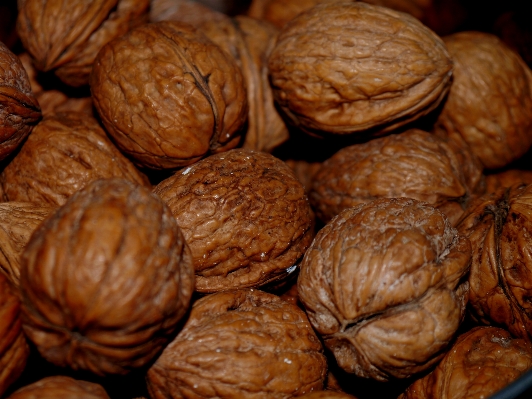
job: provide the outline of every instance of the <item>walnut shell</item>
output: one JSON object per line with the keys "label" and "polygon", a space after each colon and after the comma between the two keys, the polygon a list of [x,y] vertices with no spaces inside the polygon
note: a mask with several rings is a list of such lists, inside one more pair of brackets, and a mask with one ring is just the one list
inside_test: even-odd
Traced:
{"label": "walnut shell", "polygon": [[63,1],[57,0],[18,0],[19,12],[17,22],[17,30],[25,49],[31,54],[38,69],[44,71],[54,70],[57,76],[68,85],[79,86],[88,84],[89,78],[95,58],[100,49],[109,41],[124,34],[133,26],[146,21],[149,4],[149,0],[78,0],[69,2],[67,7]]}
{"label": "walnut shell", "polygon": [[75,399],[110,399],[104,388],[98,384],[91,382],[80,380],[65,376],[50,376],[23,387],[11,394],[8,399],[58,399],[62,398]]}
{"label": "walnut shell", "polygon": [[504,329],[493,327],[476,327],[458,337],[457,341],[434,370],[426,376],[414,382],[398,399],[428,399],[433,398],[466,399],[487,398],[514,381],[522,374],[532,367],[532,346],[523,339],[515,339]]}
{"label": "walnut shell", "polygon": [[175,21],[184,22],[198,27],[203,23],[209,21],[223,20],[228,17],[223,13],[215,10],[197,0],[151,0],[150,5],[149,18],[150,22],[171,21]]}
{"label": "walnut shell", "polygon": [[6,166],[0,175],[0,184],[3,189],[5,199],[9,201],[32,202],[42,204],[62,205],[74,193],[90,182],[102,178],[118,177],[127,179],[137,184],[149,186],[148,179],[114,146],[96,120],[88,114],[70,112],[46,115],[33,131],[12,161]]}
{"label": "walnut shell", "polygon": [[304,189],[288,167],[280,160],[267,153],[241,149],[234,149],[224,153],[212,155],[160,182],[154,190],[169,206],[192,251],[196,276],[196,291],[209,292],[246,287],[254,287],[285,278],[296,269],[295,265],[309,246],[313,236],[312,214]]}
{"label": "walnut shell", "polygon": [[457,135],[464,139],[486,168],[501,168],[525,154],[532,146],[532,73],[521,57],[495,36],[487,33],[470,31],[457,33],[443,38],[454,62],[453,83],[450,92],[436,123],[435,130],[444,132],[452,137]]}
{"label": "walnut shell", "polygon": [[91,183],[76,193],[35,231],[22,255],[20,286],[23,300],[24,330],[44,358],[56,365],[87,370],[99,375],[124,374],[151,361],[169,341],[176,330],[177,324],[188,309],[194,285],[192,261],[190,252],[174,219],[166,205],[146,188],[122,179],[102,179]]}
{"label": "walnut shell", "polygon": [[155,169],[169,169],[190,164],[200,159],[208,153],[221,152],[234,147],[238,144],[247,113],[246,93],[241,72],[232,57],[221,49],[200,32],[191,26],[183,23],[164,21],[141,26],[112,41],[101,50],[96,60],[91,78],[91,90],[95,106],[107,130],[122,151],[129,155],[140,165]]}
{"label": "walnut shell", "polygon": [[471,258],[471,246],[466,238],[459,235],[442,213],[429,205],[412,199],[395,198],[378,200],[344,210],[319,231],[303,259],[298,280],[298,293],[311,322],[335,357],[339,366],[347,372],[381,381],[393,378],[405,378],[428,369],[442,357],[463,318],[467,301],[468,283],[463,278],[468,271]]}
{"label": "walnut shell", "polygon": [[296,306],[282,300],[277,296],[253,289],[215,293],[202,298],[194,303],[191,313],[183,329],[167,347],[147,373],[148,390],[152,399],[169,398],[247,398],[251,399],[284,398],[299,396],[312,391],[322,389],[327,367],[321,344],[303,311]]}
{"label": "walnut shell", "polygon": [[28,76],[19,58],[15,55],[0,41],[0,161],[4,159],[18,148],[22,142],[30,133],[34,125],[41,119],[41,109],[35,97],[32,92]]}
{"label": "walnut shell", "polygon": [[294,18],[281,32],[269,59],[269,67],[275,98],[281,108],[293,123],[309,132],[342,134],[365,133],[380,133],[392,130],[419,118],[436,108],[448,91],[451,82],[452,62],[442,40],[435,34],[410,15],[386,8],[358,2],[321,4]]}
{"label": "walnut shell", "polygon": [[493,193],[502,187],[510,187],[516,184],[532,184],[532,170],[510,169],[494,173],[490,173],[486,175],[486,193]]}

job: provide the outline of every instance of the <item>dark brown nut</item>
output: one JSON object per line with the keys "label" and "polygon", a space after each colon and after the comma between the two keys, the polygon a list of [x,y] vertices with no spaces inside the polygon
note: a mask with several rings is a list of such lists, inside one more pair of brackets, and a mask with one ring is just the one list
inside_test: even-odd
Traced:
{"label": "dark brown nut", "polygon": [[262,399],[295,397],[316,390],[322,390],[327,368],[326,361],[321,344],[313,330],[304,312],[296,306],[282,300],[277,296],[253,289],[215,293],[202,298],[194,303],[191,313],[183,329],[167,347],[147,373],[148,390],[153,399],[168,398],[204,398],[221,397],[225,399],[238,398]]}
{"label": "dark brown nut", "polygon": [[107,129],[121,150],[132,157],[138,164],[155,169],[169,169],[194,163],[209,153],[225,151],[238,145],[247,114],[246,92],[240,70],[231,56],[217,46],[198,30],[187,24],[163,21],[158,23],[146,24],[111,42],[100,51],[96,60],[91,78],[91,90],[95,106]]}
{"label": "dark brown nut", "polygon": [[217,11],[204,4],[203,2],[196,0],[151,0],[150,5],[149,18],[151,22],[170,21],[175,21],[184,22],[198,27],[203,23],[209,21],[222,20],[228,18],[225,14]]}
{"label": "dark brown nut", "polygon": [[19,12],[17,22],[17,31],[25,48],[32,56],[38,69],[42,71],[54,70],[56,75],[68,85],[79,86],[88,84],[89,77],[92,69],[92,65],[99,50],[109,41],[124,34],[132,27],[144,22],[147,18],[149,0],[78,0],[70,2],[67,7],[61,0],[18,0]]}
{"label": "dark brown nut", "polygon": [[280,160],[267,153],[241,149],[236,149],[220,154],[212,155],[178,172],[155,186],[154,191],[168,204],[192,251],[196,276],[196,290],[203,292],[213,292],[226,289],[260,286],[286,277],[296,269],[295,265],[303,255],[313,237],[313,226],[311,210],[303,186],[297,180],[290,169]]}
{"label": "dark brown nut", "polygon": [[530,301],[532,290],[529,277],[532,270],[532,262],[529,255],[529,239],[532,229],[532,185],[516,185],[509,188],[504,187],[495,192],[475,200],[465,214],[457,229],[471,241],[473,257],[469,279],[470,287],[469,302],[474,318],[483,324],[503,326],[515,336],[532,341],[532,305]]}
{"label": "dark brown nut", "polygon": [[29,352],[29,347],[27,343],[21,327],[20,308],[20,302],[6,276],[0,272],[0,396],[2,396],[9,386],[19,378],[25,368]]}
{"label": "dark brown nut", "polygon": [[[344,148],[324,162],[313,179],[309,198],[319,218],[326,222],[344,209],[379,198],[407,197],[427,202],[445,213],[453,226],[463,214],[471,192],[464,174],[464,166],[450,146],[433,134],[416,129],[412,129],[405,132],[374,139],[364,143],[352,145]],[[477,175],[482,176],[482,168]]]}
{"label": "dark brown nut", "polygon": [[244,16],[237,16],[233,18],[226,18],[222,20],[205,22],[200,28],[210,39],[233,56],[237,62],[242,72],[247,90],[247,96],[249,108],[247,129],[244,140],[241,146],[248,149],[269,152],[287,140],[289,136],[287,127],[275,107],[273,96],[268,75],[267,61],[275,42],[279,30],[267,22]]}
{"label": "dark brown nut", "polygon": [[122,179],[102,179],[91,183],[75,194],[34,232],[22,255],[20,285],[22,300],[24,331],[45,359],[57,365],[90,371],[98,375],[123,374],[147,364],[166,346],[176,330],[178,323],[188,309],[194,285],[194,275],[191,254],[173,217],[166,205],[146,188]]}
{"label": "dark brown nut", "polygon": [[516,184],[532,184],[532,170],[510,169],[495,173],[490,173],[486,175],[486,189],[487,193],[493,193],[502,187],[510,187]]}
{"label": "dark brown nut", "polygon": [[41,119],[41,109],[35,97],[32,92],[28,76],[19,58],[14,54],[0,41],[0,161],[4,159],[18,148],[22,142],[30,133],[33,127]]}
{"label": "dark brown nut", "polygon": [[532,367],[532,345],[524,340],[513,338],[505,329],[493,327],[476,327],[458,337],[457,341],[434,370],[429,374],[414,382],[398,399],[456,398],[465,399],[487,398],[511,383],[526,371]]}
{"label": "dark brown nut", "polygon": [[42,221],[55,211],[55,207],[46,205],[42,206],[27,202],[5,202],[0,204],[0,272],[3,272],[9,279],[13,285],[18,287],[20,276],[20,256],[28,242],[33,231],[39,226]]}
{"label": "dark brown nut", "polygon": [[437,107],[448,91],[451,82],[452,62],[442,40],[412,16],[386,8],[358,2],[324,4],[316,6],[292,20],[281,32],[269,59],[269,66],[275,99],[291,121],[296,125],[312,133],[355,134],[374,134],[393,130],[425,115]]}
{"label": "dark brown nut", "polygon": [[65,376],[51,376],[42,379],[29,385],[22,387],[9,396],[8,399],[63,399],[110,399],[105,390],[101,385],[91,382],[80,380]]}
{"label": "dark brown nut", "polygon": [[467,300],[468,284],[464,277],[468,271],[471,258],[471,246],[466,238],[459,235],[442,213],[429,205],[412,199],[398,198],[378,200],[345,210],[319,231],[303,259],[298,280],[298,293],[311,322],[335,357],[339,367],[350,373],[382,381],[392,378],[405,378],[426,370],[440,360],[463,319]]}
{"label": "dark brown nut", "polygon": [[114,146],[96,120],[88,114],[71,112],[46,115],[35,128],[18,153],[4,169],[0,175],[0,184],[3,189],[5,199],[9,201],[30,202],[45,204],[62,205],[74,193],[90,182],[102,178],[118,177],[127,179],[137,184],[149,186],[147,178]]}
{"label": "dark brown nut", "polygon": [[462,136],[487,169],[500,168],[519,158],[531,148],[532,140],[532,72],[519,56],[494,35],[481,32],[461,32],[443,38],[454,62],[453,84],[441,113],[436,123],[435,129],[451,136]]}

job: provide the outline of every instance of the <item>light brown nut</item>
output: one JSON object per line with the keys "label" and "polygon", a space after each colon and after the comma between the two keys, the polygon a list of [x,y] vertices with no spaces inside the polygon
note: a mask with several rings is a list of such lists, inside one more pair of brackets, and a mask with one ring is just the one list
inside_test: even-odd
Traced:
{"label": "light brown nut", "polygon": [[435,369],[430,373],[412,384],[398,399],[426,399],[433,398],[466,399],[487,398],[511,383],[532,367],[532,347],[530,343],[520,339],[516,339],[504,329],[495,327],[476,327],[460,336]]}
{"label": "light brown nut", "polygon": [[343,211],[317,233],[316,237],[304,256],[298,281],[298,293],[311,322],[335,357],[338,364],[345,371],[364,377],[384,381],[394,378],[405,378],[428,369],[441,358],[463,319],[467,300],[468,284],[464,277],[468,272],[471,259],[471,247],[467,239],[459,235],[442,213],[429,205],[412,199],[396,198],[378,200]]}
{"label": "light brown nut", "polygon": [[102,179],[91,183],[75,194],[35,231],[22,255],[20,286],[22,297],[24,331],[45,359],[54,364],[89,371],[99,375],[114,374],[125,374],[150,362],[170,340],[177,328],[178,323],[188,309],[194,285],[192,260],[190,252],[174,219],[166,205],[146,188],[122,179]]}
{"label": "light brown nut", "polygon": [[158,23],[146,24],[111,42],[100,51],[96,60],[91,78],[91,90],[95,106],[107,130],[122,151],[132,157],[137,164],[154,169],[170,169],[190,164],[210,153],[224,151],[237,146],[247,115],[246,93],[241,72],[233,59],[204,35],[189,24],[164,21]]}
{"label": "light brown nut", "polygon": [[260,286],[273,281],[283,279],[296,269],[295,265],[300,259],[310,244],[313,235],[311,210],[303,187],[284,163],[270,154],[241,149],[234,149],[221,154],[212,155],[180,171],[158,184],[154,190],[169,206],[192,251],[196,276],[196,290],[203,292],[213,292],[225,289]]}
{"label": "light brown nut", "polygon": [[16,150],[30,133],[33,127],[41,119],[41,109],[32,91],[29,79],[23,65],[18,57],[14,54],[0,41],[0,161]]}
{"label": "light brown nut", "polygon": [[5,199],[9,201],[32,202],[41,204],[63,205],[70,196],[90,182],[102,178],[118,177],[127,179],[137,184],[149,186],[148,178],[142,173],[115,147],[97,121],[90,114],[70,112],[46,115],[35,128],[13,160],[6,166],[0,175],[0,184],[3,189]]}
{"label": "light brown nut", "polygon": [[419,118],[436,108],[448,91],[451,82],[452,62],[442,40],[412,16],[386,8],[358,2],[324,4],[316,6],[295,18],[283,29],[269,59],[269,66],[275,99],[291,121],[307,131],[319,134],[324,132],[338,134],[374,134],[389,131]]}
{"label": "light brown nut", "polygon": [[444,132],[452,137],[457,135],[464,139],[486,168],[500,168],[519,158],[531,148],[532,140],[532,73],[521,57],[495,36],[487,33],[470,31],[457,33],[443,38],[454,62],[453,83],[448,97],[436,123],[435,130]]}
{"label": "light brown nut", "polygon": [[17,30],[25,49],[31,54],[38,69],[44,71],[54,70],[57,76],[64,82],[73,86],[87,85],[92,68],[92,65],[98,52],[107,42],[126,33],[131,27],[143,22],[146,18],[150,0],[80,0],[70,1],[67,7],[62,0],[18,0],[19,12],[17,22]]}
{"label": "light brown nut", "polygon": [[91,382],[80,380],[65,376],[49,376],[19,389],[9,396],[8,399],[58,399],[62,398],[75,399],[110,399],[104,388],[98,384]]}
{"label": "light brown nut", "polygon": [[268,294],[256,289],[247,289],[215,293],[202,298],[194,303],[191,313],[184,327],[174,340],[170,343],[147,373],[148,390],[152,399],[169,398],[209,398],[218,397],[226,399],[237,398],[261,399],[294,397],[316,390],[322,390],[327,367],[321,344],[302,310],[272,294]]}

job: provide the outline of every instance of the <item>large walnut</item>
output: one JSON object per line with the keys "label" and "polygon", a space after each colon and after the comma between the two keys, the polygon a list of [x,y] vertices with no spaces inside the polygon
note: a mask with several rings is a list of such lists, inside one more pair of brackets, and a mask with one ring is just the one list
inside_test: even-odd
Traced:
{"label": "large walnut", "polygon": [[530,301],[532,294],[532,285],[529,277],[532,272],[532,261],[529,254],[530,238],[532,231],[532,185],[519,184],[509,187],[502,187],[494,193],[488,194],[476,200],[466,212],[463,219],[457,227],[460,233],[468,237],[471,242],[473,251],[473,259],[469,278],[470,288],[469,302],[475,318],[484,324],[504,326],[515,336],[532,341],[532,305]]}
{"label": "large walnut", "polygon": [[153,399],[172,398],[216,398],[230,399],[234,398],[263,399],[286,398],[303,395],[314,390],[322,390],[327,368],[321,345],[304,312],[296,306],[284,301],[277,296],[254,289],[248,289],[211,294],[195,302],[190,315],[183,329],[167,347],[147,373],[148,390]]}
{"label": "large walnut", "polygon": [[45,359],[57,365],[87,370],[100,375],[115,373],[124,374],[151,361],[169,341],[176,330],[179,321],[188,309],[194,285],[194,274],[190,252],[172,215],[166,205],[146,188],[122,179],[102,179],[91,183],[75,194],[34,232],[21,257],[20,287],[22,295],[24,331]]}
{"label": "large walnut", "polygon": [[155,169],[168,169],[191,164],[209,153],[224,151],[237,146],[247,115],[247,99],[242,74],[234,59],[192,26],[183,23],[163,21],[158,23],[146,24],[111,42],[100,51],[96,60],[91,78],[91,90],[95,106],[107,129],[121,150],[132,157],[138,164]]}
{"label": "large walnut", "polygon": [[17,149],[22,142],[30,133],[34,125],[38,122],[41,117],[41,109],[32,91],[28,76],[19,58],[14,54],[0,41],[0,161]]}
{"label": "large walnut", "polygon": [[147,19],[149,0],[72,0],[67,3],[60,0],[18,0],[18,8],[17,31],[25,48],[32,56],[38,69],[44,71],[54,70],[56,75],[67,84],[74,86],[87,85],[95,58],[100,49],[109,41],[126,33],[130,28],[143,22]]}
{"label": "large walnut", "polygon": [[495,36],[487,33],[470,31],[457,33],[443,38],[454,62],[453,82],[450,92],[436,124],[435,130],[442,131],[452,137],[458,136],[464,139],[486,168],[501,168],[525,154],[532,145],[532,73],[522,58]]}
{"label": "large walnut", "polygon": [[393,378],[405,378],[428,369],[442,357],[464,316],[467,299],[468,284],[464,277],[468,272],[471,259],[471,246],[466,238],[459,235],[442,213],[429,205],[412,199],[397,198],[379,200],[346,209],[320,230],[304,256],[298,281],[298,293],[311,322],[335,357],[340,367],[350,373],[383,381]]}
{"label": "large walnut", "polygon": [[269,58],[269,66],[275,99],[292,122],[305,130],[319,134],[325,132],[337,134],[370,133],[380,133],[391,130],[415,120],[436,108],[448,91],[451,82],[452,62],[442,40],[435,34],[410,15],[382,7],[358,2],[321,4],[294,18],[279,34],[277,43]]}
{"label": "large walnut", "polygon": [[203,292],[212,292],[224,289],[260,286],[273,281],[282,279],[295,269],[295,265],[309,246],[313,236],[312,213],[303,187],[285,163],[269,154],[241,149],[236,149],[220,154],[212,155],[180,171],[158,184],[154,190],[169,206],[192,251],[196,275],[196,289]]}
{"label": "large walnut", "polygon": [[33,131],[17,154],[0,174],[0,184],[3,189],[4,198],[9,201],[32,202],[40,204],[62,205],[74,193],[90,182],[102,178],[118,177],[127,179],[139,185],[149,185],[148,179],[114,146],[96,120],[90,114],[70,112],[46,115]]}
{"label": "large walnut", "polygon": [[434,370],[429,374],[413,383],[398,399],[430,399],[434,398],[457,399],[468,399],[487,398],[511,383],[532,367],[532,347],[530,343],[520,339],[515,339],[504,329],[493,327],[476,327],[458,337],[457,341]]}
{"label": "large walnut", "polygon": [[109,399],[109,396],[103,387],[98,384],[86,381],[80,380],[65,376],[49,376],[19,389],[9,396],[8,399],[87,399]]}

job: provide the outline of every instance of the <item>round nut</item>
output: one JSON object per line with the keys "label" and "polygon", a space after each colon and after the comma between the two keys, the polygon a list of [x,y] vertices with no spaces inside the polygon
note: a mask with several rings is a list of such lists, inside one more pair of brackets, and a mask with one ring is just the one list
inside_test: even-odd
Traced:
{"label": "round nut", "polygon": [[49,376],[19,389],[9,396],[9,399],[33,399],[37,398],[44,399],[56,399],[60,398],[77,399],[110,399],[103,387],[98,384],[86,381],[80,380],[65,376]]}

